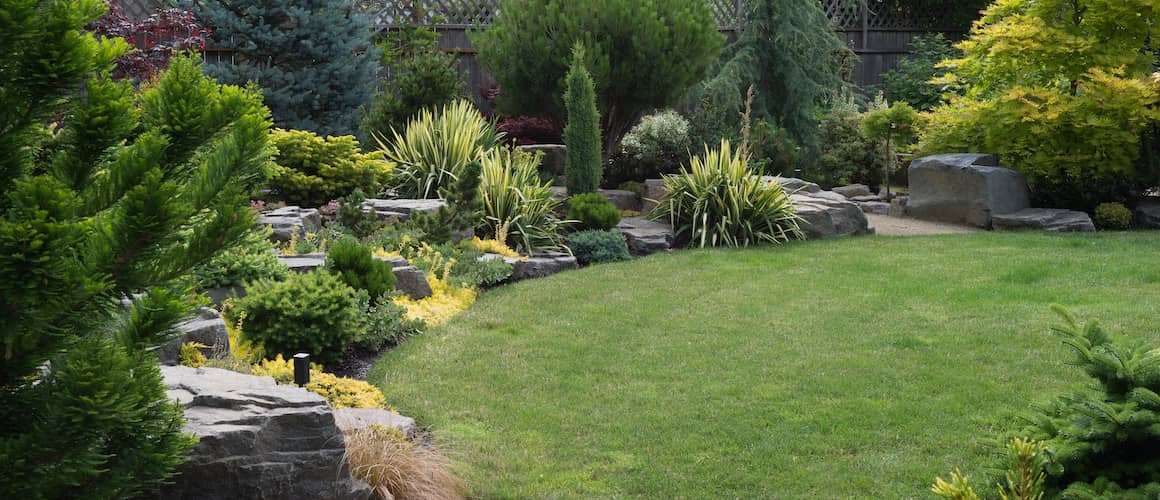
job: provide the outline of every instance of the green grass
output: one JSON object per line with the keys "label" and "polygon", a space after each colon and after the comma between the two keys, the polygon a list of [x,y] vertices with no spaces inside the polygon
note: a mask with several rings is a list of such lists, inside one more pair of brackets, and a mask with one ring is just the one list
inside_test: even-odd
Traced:
{"label": "green grass", "polygon": [[738,250],[685,251],[572,272],[488,291],[469,312],[385,355],[369,378],[382,386],[392,404],[431,428],[437,441],[459,462],[459,470],[480,497],[806,498],[927,498],[932,480],[957,466],[979,478],[992,453],[983,443],[1018,412],[1085,379],[1066,363],[1072,356],[1047,329],[1057,321],[1048,305],[1061,302],[1083,318],[1098,318],[1109,332],[1154,337],[1160,302],[1159,234],[1141,233],[1066,235],[987,233],[917,238],[860,238]]}

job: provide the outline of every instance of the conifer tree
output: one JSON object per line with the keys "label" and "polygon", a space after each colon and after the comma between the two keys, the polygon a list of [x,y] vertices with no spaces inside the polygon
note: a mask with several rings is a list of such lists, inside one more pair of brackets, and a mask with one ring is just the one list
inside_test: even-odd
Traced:
{"label": "conifer tree", "polygon": [[182,276],[252,229],[254,222],[247,200],[267,172],[268,113],[256,91],[215,85],[192,58],[179,58],[141,94],[135,94],[131,83],[112,81],[113,63],[127,47],[121,39],[98,39],[80,29],[105,11],[99,0],[0,0],[0,109],[0,217],[0,498],[130,498],[156,487],[169,475],[193,440],[182,432],[182,409],[167,398],[153,348],[167,340],[175,324],[196,306]]}
{"label": "conifer tree", "polygon": [[567,124],[564,131],[564,138],[567,151],[565,163],[565,172],[567,191],[571,195],[598,191],[602,173],[600,116],[596,106],[594,83],[585,65],[585,47],[578,43],[574,46],[571,66],[566,78],[565,102],[567,113]]}
{"label": "conifer tree", "polygon": [[359,131],[362,107],[369,104],[377,82],[379,52],[372,43],[372,23],[368,14],[361,9],[353,8],[352,0],[292,0],[277,2],[261,0],[176,0],[179,6],[193,11],[198,18],[213,30],[213,47],[232,51],[229,60],[208,64],[207,71],[223,83],[242,85],[255,80],[263,90],[266,105],[271,109],[275,123],[279,128],[309,130],[322,135],[353,135]]}
{"label": "conifer tree", "polygon": [[[821,106],[843,86],[841,75],[844,65],[849,63],[854,56],[834,31],[821,2],[794,0],[747,0],[744,4],[745,18],[738,41],[728,46],[716,71],[691,93],[698,116],[690,120],[694,128],[695,150],[707,144],[714,145],[723,137],[728,137],[741,126],[738,117],[743,110],[744,97],[749,87],[754,85],[753,119],[766,119],[789,132],[794,141],[809,149],[815,148],[816,117]],[[714,126],[713,130],[705,129],[705,123]]]}

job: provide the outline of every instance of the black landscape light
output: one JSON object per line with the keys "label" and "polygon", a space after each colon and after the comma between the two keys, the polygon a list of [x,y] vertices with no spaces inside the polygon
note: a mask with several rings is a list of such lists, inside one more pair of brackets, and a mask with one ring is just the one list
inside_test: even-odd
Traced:
{"label": "black landscape light", "polygon": [[294,366],[294,383],[301,387],[303,387],[310,382],[310,355],[307,353],[298,353],[293,356]]}

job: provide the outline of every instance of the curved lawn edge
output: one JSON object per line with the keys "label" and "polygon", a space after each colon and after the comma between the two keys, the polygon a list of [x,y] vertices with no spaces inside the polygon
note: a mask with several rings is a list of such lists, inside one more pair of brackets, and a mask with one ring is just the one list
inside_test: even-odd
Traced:
{"label": "curved lawn edge", "polygon": [[1151,233],[1103,233],[1092,235],[988,233],[979,235],[848,239],[741,250],[686,251],[570,272],[489,291],[464,315],[409,341],[380,360],[368,379],[382,387],[390,403],[432,428],[438,443],[453,452],[474,492],[482,497],[603,496],[926,496],[933,477],[956,467],[978,475],[990,457],[982,443],[1008,415],[1083,379],[1064,363],[1071,356],[1046,330],[1055,320],[1047,306],[1062,302],[1084,318],[1099,319],[1108,331],[1153,335],[1160,271],[1150,261],[1160,237]]}

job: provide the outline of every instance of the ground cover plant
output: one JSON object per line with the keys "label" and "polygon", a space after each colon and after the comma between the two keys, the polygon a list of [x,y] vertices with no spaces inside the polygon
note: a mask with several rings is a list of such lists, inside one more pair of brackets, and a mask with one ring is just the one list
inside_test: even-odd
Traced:
{"label": "ground cover plant", "polygon": [[600,266],[491,290],[468,312],[388,353],[370,375],[399,408],[435,429],[436,443],[454,450],[464,477],[479,497],[567,497],[924,498],[934,478],[960,466],[965,474],[981,478],[994,450],[983,442],[1011,422],[1004,418],[1085,381],[1082,373],[1065,363],[1073,358],[1047,329],[1057,320],[1048,305],[1062,302],[1083,318],[1100,318],[1106,331],[1155,340],[1155,305],[1160,298],[1160,276],[1150,258],[1160,237],[1142,232],[1071,235],[987,233],[952,237],[844,239],[741,250],[695,250]]}

